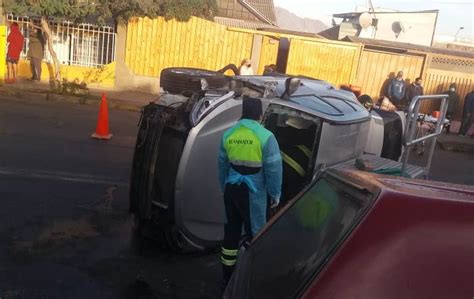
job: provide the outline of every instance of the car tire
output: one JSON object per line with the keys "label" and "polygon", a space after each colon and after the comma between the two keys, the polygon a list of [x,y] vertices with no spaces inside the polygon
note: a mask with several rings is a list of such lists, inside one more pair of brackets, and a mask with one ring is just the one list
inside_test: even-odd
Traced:
{"label": "car tire", "polygon": [[218,72],[208,70],[191,68],[166,68],[161,71],[160,80],[160,87],[164,90],[170,93],[179,94],[188,91],[195,92],[201,90],[201,79],[206,79],[207,82],[210,88],[219,88],[224,86],[229,80],[229,78],[223,74]]}
{"label": "car tire", "polygon": [[189,244],[186,239],[175,225],[171,225],[165,232],[166,243],[167,243],[169,249],[175,252],[183,254],[187,254],[191,253],[196,252],[196,249]]}

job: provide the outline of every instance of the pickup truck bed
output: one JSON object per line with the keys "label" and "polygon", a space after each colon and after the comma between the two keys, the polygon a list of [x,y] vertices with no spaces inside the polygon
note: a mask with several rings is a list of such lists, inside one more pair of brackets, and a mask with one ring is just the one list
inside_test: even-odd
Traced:
{"label": "pickup truck bed", "polygon": [[[402,162],[400,162],[384,158],[382,158],[372,154],[363,154],[360,158],[369,163],[375,169],[373,170],[378,170],[390,168],[395,168],[402,169]],[[408,164],[406,170],[407,176],[410,178],[418,178],[425,179],[426,177],[423,167]],[[355,161],[357,159],[352,159],[333,166],[331,168],[339,169],[344,170],[356,170]]]}

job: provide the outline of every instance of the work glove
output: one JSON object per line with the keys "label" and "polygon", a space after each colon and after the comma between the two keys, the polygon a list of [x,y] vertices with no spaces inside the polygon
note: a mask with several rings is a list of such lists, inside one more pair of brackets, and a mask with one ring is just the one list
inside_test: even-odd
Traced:
{"label": "work glove", "polygon": [[272,198],[271,200],[271,204],[270,206],[272,209],[277,207],[278,206],[280,202],[280,198]]}

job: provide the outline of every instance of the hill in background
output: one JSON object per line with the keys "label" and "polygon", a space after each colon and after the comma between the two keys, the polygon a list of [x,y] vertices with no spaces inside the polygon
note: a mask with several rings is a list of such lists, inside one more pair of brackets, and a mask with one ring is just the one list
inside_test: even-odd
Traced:
{"label": "hill in background", "polygon": [[317,33],[324,30],[328,28],[325,24],[318,20],[307,18],[303,18],[296,15],[283,8],[279,7],[275,7],[275,11],[277,19],[278,26],[284,29],[295,31],[314,33]]}

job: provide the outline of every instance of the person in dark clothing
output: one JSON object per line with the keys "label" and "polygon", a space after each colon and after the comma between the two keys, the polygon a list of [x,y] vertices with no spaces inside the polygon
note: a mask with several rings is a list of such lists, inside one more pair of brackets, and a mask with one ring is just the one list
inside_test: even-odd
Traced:
{"label": "person in dark clothing", "polygon": [[414,97],[423,95],[424,93],[422,85],[422,78],[419,77],[415,79],[415,81],[411,84],[410,84],[406,91],[405,98],[405,102],[406,106],[409,106],[411,102]]}
{"label": "person in dark clothing", "polygon": [[462,136],[466,136],[470,128],[474,122],[474,90],[472,91],[466,95],[463,108],[463,114],[461,126],[459,134]]}
{"label": "person in dark clothing", "polygon": [[37,28],[38,27],[33,27],[31,33],[29,37],[29,48],[27,54],[30,61],[30,65],[32,74],[31,80],[35,80],[40,81],[41,79],[41,73],[42,69],[41,66],[44,55],[45,40],[42,31]]}
{"label": "person in dark clothing", "polygon": [[396,74],[398,75],[390,81],[388,87],[388,96],[390,100],[394,105],[399,106],[401,103],[405,95],[405,82],[403,78],[403,73],[404,72],[400,71]]}
{"label": "person in dark clothing", "polygon": [[[460,99],[460,98],[457,92],[457,88],[456,83],[451,83],[448,90],[442,93],[448,95],[448,106],[446,114],[446,119],[452,121],[452,119],[459,103]],[[447,127],[447,132],[450,133],[450,126]]]}

